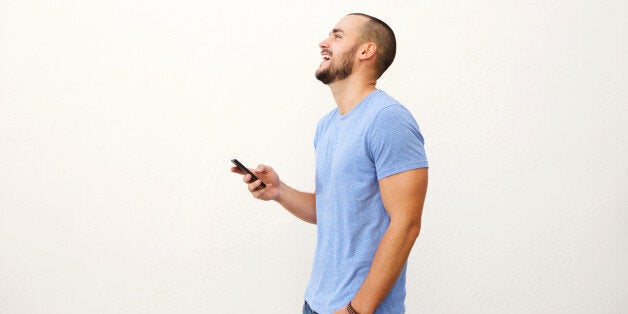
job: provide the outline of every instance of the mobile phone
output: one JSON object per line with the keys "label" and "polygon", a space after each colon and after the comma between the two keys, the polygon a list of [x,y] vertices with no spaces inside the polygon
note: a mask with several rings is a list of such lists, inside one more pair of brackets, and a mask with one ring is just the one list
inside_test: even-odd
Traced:
{"label": "mobile phone", "polygon": [[[247,174],[251,175],[251,181],[249,182],[254,182],[260,179],[252,173],[252,172],[236,159],[232,159],[231,162],[238,168],[243,171]],[[258,188],[265,188],[266,186],[263,181]]]}

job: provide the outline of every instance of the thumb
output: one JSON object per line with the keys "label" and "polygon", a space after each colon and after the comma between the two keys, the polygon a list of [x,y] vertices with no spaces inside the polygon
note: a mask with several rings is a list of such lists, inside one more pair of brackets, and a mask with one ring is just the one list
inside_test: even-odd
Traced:
{"label": "thumb", "polygon": [[269,171],[269,167],[266,166],[262,164],[258,165],[257,169],[255,169],[255,172],[263,174],[264,173],[270,172]]}

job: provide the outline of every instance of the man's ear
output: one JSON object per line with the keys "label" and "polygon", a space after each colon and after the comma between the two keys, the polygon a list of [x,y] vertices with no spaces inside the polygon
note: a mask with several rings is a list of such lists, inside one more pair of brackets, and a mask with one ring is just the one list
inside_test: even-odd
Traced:
{"label": "man's ear", "polygon": [[372,43],[366,43],[360,46],[359,60],[366,60],[371,58],[375,55],[377,51],[377,47],[376,44],[371,42]]}

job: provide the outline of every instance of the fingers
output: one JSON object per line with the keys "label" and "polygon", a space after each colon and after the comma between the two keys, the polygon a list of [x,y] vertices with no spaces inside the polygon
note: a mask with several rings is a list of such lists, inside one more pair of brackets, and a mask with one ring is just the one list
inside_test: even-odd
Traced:
{"label": "fingers", "polygon": [[[262,199],[266,200],[272,193],[266,196],[265,194],[273,185],[269,183],[264,183],[261,179],[257,179],[253,182],[253,176],[249,174],[237,167],[230,167],[231,172],[242,175],[242,181],[246,184],[249,191],[255,198]],[[265,165],[261,164],[257,166],[257,169],[247,168],[256,176],[260,177],[263,175],[262,179],[266,178],[270,175],[275,175],[272,168]],[[266,184],[264,188],[261,187],[262,184]]]}
{"label": "fingers", "polygon": [[232,167],[230,168],[231,172],[244,175],[245,173],[237,167]]}
{"label": "fingers", "polygon": [[[253,193],[254,192],[262,189],[260,186],[262,182],[262,181],[258,179],[258,180],[255,181],[248,184],[248,187],[249,191]],[[250,181],[250,175],[247,175],[249,178]]]}
{"label": "fingers", "polygon": [[248,184],[252,178],[251,175],[246,173],[237,167],[232,167],[231,166],[230,171],[237,174],[243,175],[243,182]]}
{"label": "fingers", "polygon": [[[251,192],[253,197],[257,198],[258,199],[268,200],[268,198],[264,196],[264,195],[272,185],[273,184],[267,184],[265,188],[261,188],[258,184],[257,187],[257,188],[252,191]],[[259,180],[255,182],[259,182],[262,183]]]}
{"label": "fingers", "polygon": [[243,182],[247,184],[248,191],[252,193],[254,197],[259,198],[261,198],[262,194],[271,186],[273,185],[267,183],[265,188],[261,188],[262,181],[259,179],[252,182],[251,183],[252,177],[250,174],[244,174],[243,172]]}

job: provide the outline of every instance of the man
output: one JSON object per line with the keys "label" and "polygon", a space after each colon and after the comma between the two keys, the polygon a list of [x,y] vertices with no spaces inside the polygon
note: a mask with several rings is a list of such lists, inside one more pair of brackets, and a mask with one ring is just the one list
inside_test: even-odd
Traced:
{"label": "man", "polygon": [[[262,200],[274,200],[300,219],[317,225],[318,239],[310,281],[306,291],[303,313],[404,313],[406,261],[420,230],[422,210],[427,188],[428,165],[423,146],[423,138],[411,114],[400,104],[375,86],[377,80],[392,63],[396,49],[394,33],[383,21],[364,14],[350,14],[339,21],[327,37],[319,44],[323,60],[316,72],[316,78],[330,87],[338,107],[322,118],[318,124],[315,139],[316,165],[316,193],[299,192],[285,184],[270,166],[260,165],[252,172],[261,179],[250,183],[252,177],[233,167],[231,171],[244,175],[244,180],[253,196]],[[266,188],[259,188],[262,181],[266,184]]]}

